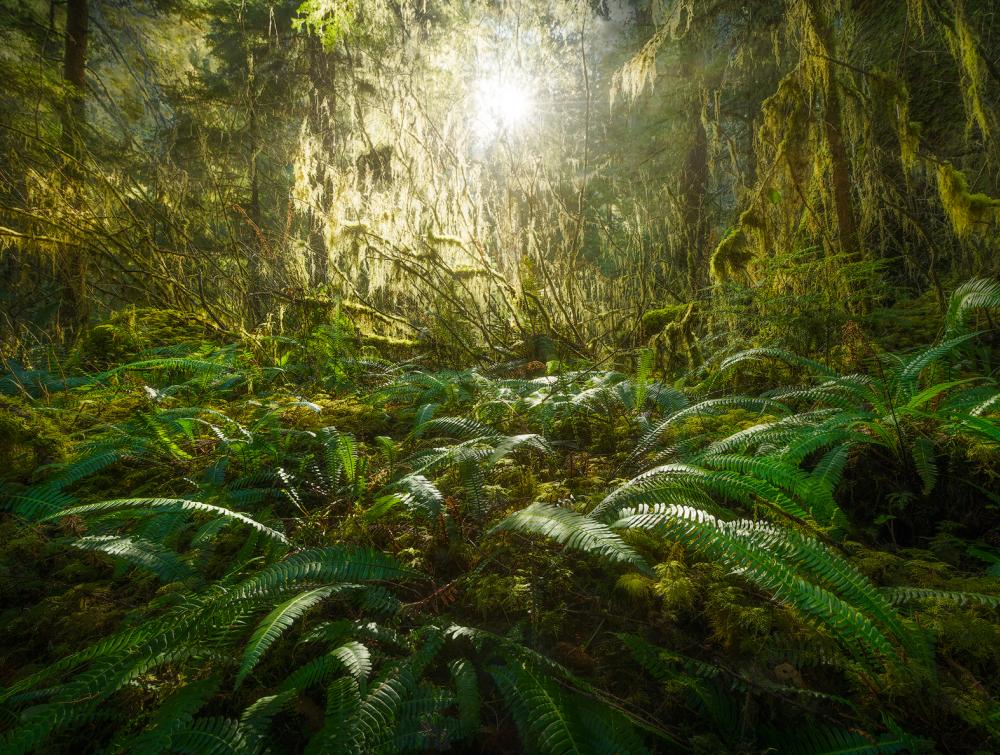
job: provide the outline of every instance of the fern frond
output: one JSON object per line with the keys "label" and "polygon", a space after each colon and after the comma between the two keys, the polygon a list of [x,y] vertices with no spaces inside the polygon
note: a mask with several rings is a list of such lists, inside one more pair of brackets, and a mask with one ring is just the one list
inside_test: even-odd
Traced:
{"label": "fern frond", "polygon": [[800,727],[792,734],[773,734],[770,738],[776,751],[794,752],[806,755],[884,755],[889,753],[910,752],[918,752],[922,749],[915,749],[916,741],[911,737],[902,733],[888,733],[880,736],[866,735],[856,731],[824,725],[813,725],[806,727]]}
{"label": "fern frond", "polygon": [[288,540],[283,534],[241,513],[209,504],[186,499],[166,498],[132,498],[130,499],[115,499],[75,506],[45,516],[40,521],[45,521],[65,516],[80,516],[93,513],[101,514],[125,509],[161,512],[188,512],[203,513],[235,520],[282,544],[287,544]]}
{"label": "fern frond", "polygon": [[569,548],[598,555],[611,561],[629,564],[646,573],[653,573],[644,560],[604,524],[574,511],[542,502],[535,502],[526,508],[512,514],[492,529],[490,535],[504,530],[545,536]]}
{"label": "fern frond", "polygon": [[[617,529],[641,528],[652,529],[700,554],[737,569],[744,578],[797,609],[812,621],[828,627],[840,641],[861,659],[868,661],[876,659],[893,664],[901,664],[901,657],[888,638],[862,610],[824,587],[804,579],[792,565],[773,552],[774,542],[765,540],[755,529],[760,525],[747,521],[724,522],[705,512],[685,506],[639,507],[635,510],[622,512],[622,518],[612,526]],[[846,578],[844,570],[840,569],[824,573],[833,585],[845,579],[848,586],[855,587],[854,581]],[[826,560],[833,563],[838,559],[828,552],[824,563],[813,563],[812,570],[823,569]],[[810,549],[810,558],[816,558],[816,549]]]}
{"label": "fern frond", "polygon": [[993,608],[1000,607],[1000,596],[989,595],[980,593],[942,590],[931,588],[903,587],[888,587],[881,590],[887,600],[894,605],[901,605],[922,600],[938,600],[963,605],[970,603],[977,603]]}
{"label": "fern frond", "polygon": [[977,332],[966,334],[951,338],[935,345],[906,360],[898,371],[898,387],[902,403],[909,403],[916,392],[918,381],[922,372],[953,350],[977,337],[981,334]]}
{"label": "fern frond", "polygon": [[218,675],[204,679],[187,682],[169,695],[161,704],[153,716],[149,728],[132,739],[128,745],[128,750],[135,753],[163,751],[169,749],[172,735],[182,728],[192,723],[194,714],[200,710],[219,689],[221,680]]}
{"label": "fern frond", "polygon": [[398,490],[404,495],[400,502],[409,509],[421,511],[430,518],[436,518],[440,513],[444,498],[441,492],[432,482],[422,475],[418,474],[410,474],[398,480],[384,490],[389,491]]}
{"label": "fern frond", "polygon": [[938,472],[934,442],[928,438],[920,437],[915,440],[911,448],[911,454],[914,465],[922,481],[922,494],[926,496],[932,491],[937,480]]}
{"label": "fern frond", "polygon": [[553,684],[552,680],[526,664],[520,667],[511,666],[490,668],[490,673],[512,711],[521,734],[523,747],[528,751],[557,755],[588,752],[586,738],[578,723],[573,721],[567,709],[567,702],[561,689]]}
{"label": "fern frond", "polygon": [[422,574],[402,566],[389,555],[377,550],[342,546],[332,546],[298,552],[278,563],[271,565],[239,585],[231,594],[234,598],[247,599],[270,594],[280,591],[334,582],[348,583],[387,580],[397,580],[402,581],[426,578]]}
{"label": "fern frond", "polygon": [[193,571],[180,555],[159,543],[136,537],[107,535],[83,537],[73,541],[72,545],[81,549],[102,552],[110,556],[149,570],[158,576],[163,582],[168,583],[184,580],[193,576]]}
{"label": "fern frond", "polygon": [[70,507],[77,502],[75,498],[63,492],[60,487],[44,484],[19,489],[11,485],[0,491],[0,508],[10,511],[30,521],[43,520],[51,516],[58,516],[60,512]]}
{"label": "fern frond", "polygon": [[652,372],[654,353],[652,349],[646,348],[640,352],[636,375],[634,379],[634,402],[632,407],[634,411],[639,411],[644,404],[647,396],[649,378]]}
{"label": "fern frond", "polygon": [[486,425],[470,418],[462,417],[444,417],[425,421],[414,430],[414,437],[422,437],[439,438],[443,437],[461,440],[480,439],[491,439],[499,436],[498,432]]}
{"label": "fern frond", "polygon": [[188,753],[192,755],[243,755],[250,751],[248,740],[240,722],[222,717],[198,718],[188,727],[173,734],[171,738],[170,749],[175,752]]}
{"label": "fern frond", "polygon": [[275,716],[293,706],[299,696],[299,692],[294,689],[259,698],[244,710],[240,718],[240,722],[251,748],[260,749],[266,738],[271,719]]}
{"label": "fern frond", "polygon": [[961,332],[974,309],[1000,309],[1000,281],[988,279],[974,279],[961,284],[951,295],[945,317],[945,339],[949,338]]}
{"label": "fern frond", "polygon": [[480,723],[480,699],[478,681],[475,670],[470,662],[464,659],[459,659],[451,662],[449,668],[456,692],[456,699],[459,710],[459,719],[461,727],[461,734],[467,737],[473,736],[478,730]]}
{"label": "fern frond", "polygon": [[329,596],[334,589],[330,587],[320,587],[300,593],[274,608],[260,623],[249,641],[236,677],[235,686],[240,687],[250,672],[260,661],[267,649],[299,618],[308,610]]}
{"label": "fern frond", "polygon": [[517,449],[524,448],[535,450],[547,455],[553,453],[553,449],[545,438],[537,434],[531,433],[503,437],[496,445],[487,459],[487,463],[492,465]]}
{"label": "fern frond", "polygon": [[372,670],[371,654],[366,646],[356,641],[350,641],[332,651],[330,655],[340,661],[349,673],[362,684],[366,681]]}

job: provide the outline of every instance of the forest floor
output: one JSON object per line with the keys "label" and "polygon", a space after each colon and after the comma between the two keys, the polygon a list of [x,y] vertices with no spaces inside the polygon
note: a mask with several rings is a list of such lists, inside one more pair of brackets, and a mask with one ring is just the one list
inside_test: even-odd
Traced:
{"label": "forest floor", "polygon": [[982,281],[959,290],[937,341],[896,355],[871,347],[832,366],[769,348],[719,358],[695,387],[656,380],[647,354],[629,373],[529,361],[458,370],[381,359],[340,328],[322,326],[303,337],[222,339],[196,317],[161,311],[134,312],[93,329],[68,358],[8,361],[0,386],[0,648],[0,750],[6,752],[293,752],[454,750],[473,752],[807,752],[990,751],[1000,740],[1000,407],[994,333],[978,330],[977,307],[1000,288]]}

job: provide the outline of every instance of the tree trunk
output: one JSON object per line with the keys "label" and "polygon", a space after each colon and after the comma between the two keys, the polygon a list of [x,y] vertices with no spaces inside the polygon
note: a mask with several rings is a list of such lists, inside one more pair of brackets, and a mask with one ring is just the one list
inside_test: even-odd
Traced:
{"label": "tree trunk", "polygon": [[[82,153],[81,133],[85,120],[85,80],[89,19],[88,0],[68,0],[66,21],[63,75],[68,85],[68,91],[62,114],[62,146],[68,156],[65,170],[66,180],[80,180],[78,160]],[[63,292],[60,310],[71,324],[78,325],[85,323],[88,316],[86,296],[87,259],[84,249],[78,244],[71,243],[64,249],[62,265]]]}
{"label": "tree trunk", "polygon": [[693,295],[704,286],[708,279],[708,270],[706,250],[708,223],[707,225],[706,198],[708,179],[708,150],[707,135],[701,117],[701,105],[699,97],[693,106],[691,115],[695,125],[692,143],[686,154],[680,177],[680,194],[682,205],[683,231],[687,255],[687,269],[689,286]]}
{"label": "tree trunk", "polygon": [[[837,222],[838,239],[841,251],[854,258],[860,253],[856,221],[852,203],[850,163],[843,137],[843,123],[840,98],[835,74],[831,70],[826,78],[826,85],[823,92],[824,106],[823,123],[824,135],[830,151],[832,188]],[[836,50],[832,21],[823,14],[821,6],[814,0],[807,0],[806,5],[814,31],[821,44],[823,53],[830,58],[836,58]]]}
{"label": "tree trunk", "polygon": [[698,40],[691,40],[682,60],[682,78],[697,87],[686,116],[693,126],[690,143],[680,174],[679,188],[688,281],[692,297],[709,283],[709,252],[708,248],[709,216],[708,212],[709,156],[708,137],[703,120],[703,96],[718,87],[721,81],[721,72],[707,64]]}
{"label": "tree trunk", "polygon": [[[308,39],[311,83],[309,120],[312,133],[319,136],[328,155],[335,154],[335,146],[331,137],[332,124],[326,124],[322,112],[323,104],[320,87],[326,88],[332,99],[331,111],[334,118],[336,113],[336,65],[328,62],[321,49],[319,40],[312,36]],[[317,288],[327,283],[329,276],[329,253],[326,247],[325,237],[321,227],[322,220],[315,208],[309,208],[308,213],[310,261],[309,270],[309,282],[311,287]],[[325,180],[325,176],[320,175],[319,180]]]}
{"label": "tree trunk", "polygon": [[857,257],[860,253],[856,221],[853,209],[851,190],[850,163],[843,137],[840,99],[832,73],[826,93],[826,111],[824,115],[824,124],[825,136],[830,149],[833,196],[837,218],[838,234],[841,251],[851,257]]}
{"label": "tree trunk", "polygon": [[88,0],[67,0],[67,15],[65,35],[64,70],[64,78],[70,86],[66,104],[63,114],[63,137],[64,145],[70,154],[76,155],[75,147],[76,135],[84,119],[85,76],[88,35]]}

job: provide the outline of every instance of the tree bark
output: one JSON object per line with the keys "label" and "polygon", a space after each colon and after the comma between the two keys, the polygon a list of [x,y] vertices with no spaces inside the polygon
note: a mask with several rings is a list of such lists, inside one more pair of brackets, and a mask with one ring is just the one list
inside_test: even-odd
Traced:
{"label": "tree bark", "polygon": [[[89,18],[88,0],[67,0],[67,10],[63,67],[63,76],[68,85],[68,91],[62,114],[62,146],[68,157],[65,172],[66,180],[80,180],[78,159],[82,153],[81,133],[85,120],[85,77],[87,54]],[[88,315],[86,296],[86,284],[88,261],[85,251],[79,243],[70,242],[63,251],[63,292],[60,310],[71,324],[80,325],[86,322]]]}
{"label": "tree bark", "polygon": [[69,153],[76,155],[74,147],[76,134],[80,126],[84,121],[85,77],[89,19],[88,0],[67,0],[67,18],[66,22],[63,75],[66,82],[70,85],[65,109],[63,115],[63,139]]}
{"label": "tree bark", "polygon": [[701,116],[701,101],[697,98],[690,114],[695,125],[692,142],[686,154],[680,177],[680,194],[682,206],[683,229],[687,254],[687,268],[689,285],[693,294],[704,286],[708,279],[708,270],[706,249],[708,224],[707,225],[706,199],[708,180],[708,139]]}
{"label": "tree bark", "polygon": [[824,128],[831,155],[831,172],[833,194],[837,220],[839,241],[842,252],[852,257],[857,257],[860,253],[856,221],[853,208],[851,190],[850,163],[843,137],[840,98],[832,72],[825,95],[826,103],[826,111],[824,115]]}

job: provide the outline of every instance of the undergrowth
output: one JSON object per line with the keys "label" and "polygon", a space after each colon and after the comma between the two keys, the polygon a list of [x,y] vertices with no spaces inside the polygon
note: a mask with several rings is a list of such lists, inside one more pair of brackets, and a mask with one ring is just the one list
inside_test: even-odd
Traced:
{"label": "undergrowth", "polygon": [[[388,752],[429,750],[565,752],[852,752],[987,751],[1000,739],[1000,425],[1000,397],[986,313],[1000,307],[1000,284],[974,280],[953,293],[938,339],[916,350],[888,354],[859,335],[851,363],[832,365],[771,347],[720,356],[694,389],[654,379],[650,353],[639,354],[632,372],[520,362],[449,371],[384,360],[327,326],[304,337],[216,343],[201,321],[184,321],[184,338],[142,342],[103,325],[68,359],[7,360],[0,388],[2,503],[0,710],[2,752]],[[786,377],[761,389],[763,374]]]}

